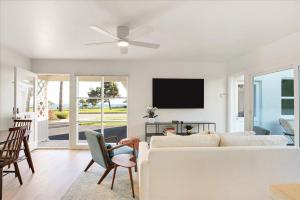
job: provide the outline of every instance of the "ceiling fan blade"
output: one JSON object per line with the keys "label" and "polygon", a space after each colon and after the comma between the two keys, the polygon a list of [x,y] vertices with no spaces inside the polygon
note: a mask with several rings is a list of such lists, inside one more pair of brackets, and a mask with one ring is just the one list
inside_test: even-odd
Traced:
{"label": "ceiling fan blade", "polygon": [[141,47],[152,48],[156,49],[160,47],[160,45],[158,44],[145,42],[133,41],[128,41],[130,45],[139,46]]}
{"label": "ceiling fan blade", "polygon": [[89,27],[90,29],[99,33],[107,36],[116,40],[117,40],[121,39],[111,33],[95,25],[90,25]]}
{"label": "ceiling fan blade", "polygon": [[120,47],[120,50],[121,54],[127,54],[128,52],[128,47],[126,46],[124,47]]}
{"label": "ceiling fan blade", "polygon": [[86,43],[84,44],[88,46],[97,45],[106,44],[117,43],[117,41],[113,41],[111,42],[92,42]]}

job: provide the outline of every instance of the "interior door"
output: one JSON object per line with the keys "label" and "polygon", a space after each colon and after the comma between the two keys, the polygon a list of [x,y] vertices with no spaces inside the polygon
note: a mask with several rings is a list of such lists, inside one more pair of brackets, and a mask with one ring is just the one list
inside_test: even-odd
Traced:
{"label": "interior door", "polygon": [[37,131],[36,108],[36,94],[37,76],[36,74],[26,70],[19,68],[15,67],[14,76],[14,106],[13,110],[15,119],[32,119],[31,133],[30,134],[29,141],[29,145],[31,149],[33,149],[37,147],[37,134],[36,136]]}
{"label": "interior door", "polygon": [[237,81],[236,84],[237,96],[236,94],[237,99],[236,102],[236,110],[235,117],[236,115],[235,127],[235,131],[244,131],[244,82],[242,81]]}

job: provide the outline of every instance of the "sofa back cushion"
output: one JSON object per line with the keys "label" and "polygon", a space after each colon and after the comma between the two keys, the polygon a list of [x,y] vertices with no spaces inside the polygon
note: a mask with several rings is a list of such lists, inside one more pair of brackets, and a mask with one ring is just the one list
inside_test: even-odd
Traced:
{"label": "sofa back cushion", "polygon": [[151,137],[150,147],[153,148],[175,147],[215,147],[219,146],[220,139],[219,135],[215,134],[204,135],[200,134],[193,134],[195,135],[187,136],[177,136],[179,135],[166,137],[160,136],[155,136]]}
{"label": "sofa back cushion", "polygon": [[281,135],[254,135],[244,136],[228,135],[222,134],[224,135],[220,135],[220,146],[286,146],[288,142],[287,138],[285,136]]}

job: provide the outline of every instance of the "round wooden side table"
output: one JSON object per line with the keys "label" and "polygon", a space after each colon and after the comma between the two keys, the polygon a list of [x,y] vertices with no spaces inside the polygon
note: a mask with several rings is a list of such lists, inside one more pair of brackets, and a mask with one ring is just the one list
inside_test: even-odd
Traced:
{"label": "round wooden side table", "polygon": [[128,168],[130,178],[132,193],[133,198],[135,198],[134,189],[133,183],[132,172],[131,168],[136,166],[136,162],[134,161],[135,159],[133,155],[129,154],[120,154],[115,156],[111,159],[114,164],[114,170],[113,177],[112,181],[111,190],[113,189],[114,182],[117,169],[117,167],[122,166],[120,167]]}

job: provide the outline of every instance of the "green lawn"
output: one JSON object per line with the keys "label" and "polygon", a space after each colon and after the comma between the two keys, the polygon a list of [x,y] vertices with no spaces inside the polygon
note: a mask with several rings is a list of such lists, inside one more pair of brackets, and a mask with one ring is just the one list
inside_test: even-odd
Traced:
{"label": "green lawn", "polygon": [[[127,112],[127,108],[114,108],[110,110],[109,108],[104,108],[104,114],[112,114],[110,115],[104,115],[104,120],[107,121],[126,120],[127,116],[121,114],[126,114]],[[80,109],[79,115],[80,114],[98,114],[99,112],[99,116],[95,118],[95,116],[93,120],[99,120],[100,122],[100,109],[94,108],[92,109]],[[122,126],[125,124],[126,126],[126,122],[104,122],[105,126]],[[57,115],[66,114],[67,118],[69,118],[69,111],[70,110],[66,109],[61,112],[57,110],[52,110],[56,116]],[[92,123],[93,124],[97,124],[97,122],[84,122],[83,125],[88,125]],[[122,115],[117,115],[120,114]]]}
{"label": "green lawn", "polygon": [[[110,109],[108,108],[104,108],[104,113],[127,113],[127,108],[114,108]],[[101,111],[101,109],[99,108],[88,108],[86,109],[79,109],[79,113],[81,114],[82,113],[100,113]],[[61,111],[68,114],[69,112],[69,110],[67,109],[63,109],[65,110]],[[53,110],[55,114],[61,112],[56,109]]]}
{"label": "green lawn", "polygon": [[[127,112],[127,108],[114,108],[110,109],[108,108],[104,108],[104,113],[125,113]],[[90,109],[81,109],[80,108],[79,113],[92,113],[101,112],[101,109],[99,108],[94,108]]]}
{"label": "green lawn", "polygon": [[[105,122],[103,123],[104,127],[111,127],[126,126],[127,124],[127,122]],[[83,126],[99,126],[100,128],[101,124],[100,122],[80,122],[80,124],[78,125]]]}

